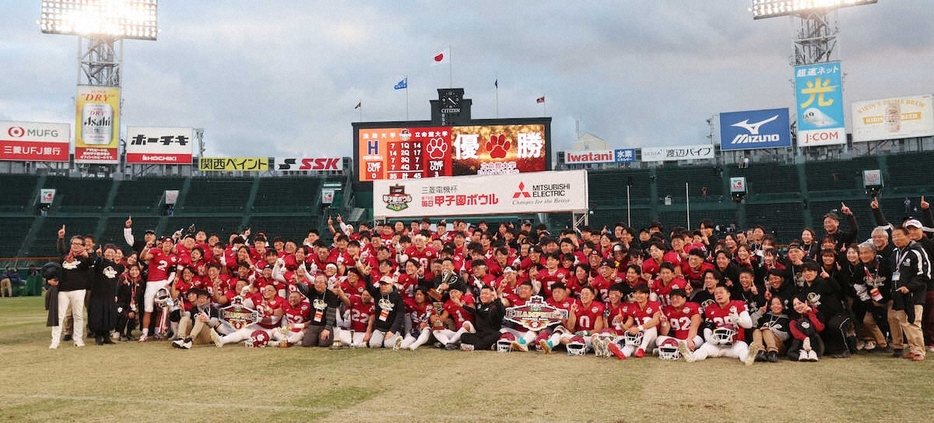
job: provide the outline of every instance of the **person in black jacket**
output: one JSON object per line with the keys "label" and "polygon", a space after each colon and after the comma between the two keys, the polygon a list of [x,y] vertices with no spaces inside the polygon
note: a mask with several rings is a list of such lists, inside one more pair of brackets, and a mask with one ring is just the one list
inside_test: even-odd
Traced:
{"label": "person in black jacket", "polygon": [[474,316],[474,327],[477,333],[464,333],[461,337],[461,349],[466,351],[479,350],[490,350],[501,335],[500,331],[505,313],[505,307],[492,287],[484,284],[479,293],[480,303],[472,307],[466,304],[463,308]]}
{"label": "person in black jacket", "polygon": [[132,332],[139,322],[139,306],[142,302],[142,296],[145,289],[145,283],[142,276],[140,266],[138,263],[129,264],[125,274],[121,276],[117,290],[117,311],[119,315],[116,326],[116,330],[120,333],[120,341],[126,341],[132,340]]}
{"label": "person in black jacket", "polygon": [[[909,238],[908,229],[900,226],[893,229],[892,240],[896,248],[893,254],[892,294],[893,298],[893,313],[908,341],[910,353],[905,356],[916,361],[923,361],[925,357],[924,341],[921,326],[921,321],[926,292],[927,282],[931,277],[929,260],[923,248]],[[897,353],[899,340],[892,340]]]}
{"label": "person in black jacket", "polygon": [[398,349],[403,339],[405,307],[402,297],[394,288],[395,280],[389,276],[384,276],[379,281],[379,287],[374,287],[367,276],[367,289],[373,297],[376,304],[374,313],[375,317],[368,326],[364,341],[372,348],[378,348],[382,347]]}
{"label": "person in black jacket", "polygon": [[350,307],[351,303],[339,286],[328,290],[328,280],[325,275],[319,273],[315,278],[313,288],[308,290],[306,295],[312,307],[308,322],[302,340],[302,347],[316,346],[321,347],[330,347],[334,339],[334,328],[336,321],[337,310],[342,304],[346,307]]}
{"label": "person in black jacket", "polygon": [[198,288],[193,288],[187,294],[194,294],[196,298],[191,307],[184,313],[179,324],[179,339],[173,341],[173,347],[183,349],[190,349],[194,343],[201,344],[210,344],[212,341],[210,335],[211,329],[216,327],[220,324],[219,315],[219,311],[211,302],[211,295],[206,290]]}
{"label": "person in black jacket", "polygon": [[67,254],[63,255],[61,259],[62,270],[60,279],[51,279],[47,281],[50,285],[58,287],[58,316],[59,324],[52,327],[52,341],[49,348],[54,349],[58,348],[67,312],[70,308],[74,321],[74,342],[76,347],[84,347],[84,302],[91,275],[92,260],[85,249],[84,238],[80,236],[73,236],[70,240],[70,248]]}
{"label": "person in black jacket", "polygon": [[[889,262],[878,255],[874,244],[870,240],[858,245],[860,264],[856,267],[853,288],[855,295],[852,307],[857,323],[862,322],[865,341],[863,350],[870,351],[877,347],[891,354],[892,349],[884,334],[888,332],[890,327],[887,316],[886,306],[891,300],[891,268]],[[897,324],[898,332],[892,331],[892,336],[901,339],[902,334]]]}
{"label": "person in black jacket", "polygon": [[[810,307],[818,312],[826,328],[821,334],[827,353],[832,354],[836,358],[844,358],[849,357],[850,353],[847,340],[851,331],[852,322],[843,304],[843,299],[839,285],[832,281],[828,281],[819,277],[820,266],[815,262],[804,262],[802,269],[802,276],[805,282],[800,291],[808,301]],[[855,348],[855,336],[853,342]]]}
{"label": "person in black jacket", "polygon": [[115,299],[117,294],[118,276],[123,273],[124,266],[113,261],[116,249],[115,245],[109,244],[104,246],[102,257],[98,257],[95,264],[95,273],[90,282],[90,291],[88,307],[88,327],[94,333],[96,345],[113,344],[109,334],[116,326],[119,314],[117,310]]}

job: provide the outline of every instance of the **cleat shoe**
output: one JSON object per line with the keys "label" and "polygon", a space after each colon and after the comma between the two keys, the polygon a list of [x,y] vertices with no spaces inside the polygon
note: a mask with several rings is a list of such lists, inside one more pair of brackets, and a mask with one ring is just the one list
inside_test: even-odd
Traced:
{"label": "cleat shoe", "polygon": [[620,360],[625,360],[626,358],[625,354],[624,354],[619,346],[614,342],[609,344],[607,348],[612,355],[616,357]]}
{"label": "cleat shoe", "polygon": [[223,345],[217,332],[212,329],[209,332],[212,342],[214,343],[216,347],[221,348]]}
{"label": "cleat shoe", "polygon": [[435,342],[434,345],[435,348],[439,349],[443,349],[445,346],[446,345],[440,342]]}
{"label": "cleat shoe", "polygon": [[342,348],[343,346],[342,342],[338,339],[335,339],[332,343],[330,347],[330,349],[334,350],[338,350]]}
{"label": "cleat shoe", "polygon": [[678,349],[680,353],[682,358],[687,362],[691,363],[695,361],[691,351],[688,347],[687,343],[684,341],[678,341]]}
{"label": "cleat shoe", "polygon": [[148,341],[148,335],[144,334],[143,335],[142,334],[137,342],[144,343]]}
{"label": "cleat shoe", "polygon": [[397,336],[393,343],[393,351],[398,351],[400,348],[403,341],[403,339],[401,336]]}
{"label": "cleat shoe", "polygon": [[460,348],[462,352],[463,351],[474,351],[475,348],[474,345],[470,344],[461,344]]}
{"label": "cleat shoe", "polygon": [[763,352],[758,344],[753,344],[749,346],[748,355],[747,359],[744,361],[745,365],[750,366],[756,361],[760,361],[758,359],[760,355],[764,358]]}
{"label": "cleat shoe", "polygon": [[459,349],[460,347],[459,343],[450,343],[446,345],[445,345],[444,349],[448,351],[453,351]]}
{"label": "cleat shoe", "polygon": [[645,355],[645,351],[641,348],[639,348],[635,351],[634,356],[637,358],[643,358]]}
{"label": "cleat shoe", "polygon": [[517,351],[528,352],[528,348],[527,344],[523,343],[522,343],[517,340],[518,341],[513,341],[511,344],[512,350]]}
{"label": "cleat shoe", "polygon": [[65,335],[64,336],[63,341],[72,341],[73,339],[72,335],[71,334],[67,334]]}
{"label": "cleat shoe", "polygon": [[602,357],[602,353],[601,349],[602,339],[596,336],[594,336],[591,341],[594,352],[595,357]]}
{"label": "cleat shoe", "polygon": [[546,340],[541,340],[539,343],[539,348],[544,354],[548,354],[551,353],[552,347],[550,344],[550,341]]}
{"label": "cleat shoe", "polygon": [[56,349],[59,347],[59,342],[52,342],[49,347],[49,349],[55,350]]}

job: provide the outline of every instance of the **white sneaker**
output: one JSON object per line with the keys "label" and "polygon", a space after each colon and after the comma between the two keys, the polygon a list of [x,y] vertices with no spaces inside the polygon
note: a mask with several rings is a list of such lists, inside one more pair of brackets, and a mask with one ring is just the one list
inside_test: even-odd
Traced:
{"label": "white sneaker", "polygon": [[178,339],[172,342],[172,346],[175,348],[183,348],[184,340],[182,339]]}
{"label": "white sneaker", "polygon": [[407,348],[412,351],[415,351],[417,348],[417,346],[413,344],[408,347]]}
{"label": "white sneaker", "polygon": [[138,340],[138,342],[143,343],[147,342],[148,340],[148,335],[146,334],[142,334]]}
{"label": "white sneaker", "polygon": [[396,336],[396,338],[393,344],[393,351],[398,351],[401,346],[403,339],[401,336]]}
{"label": "white sneaker", "polygon": [[459,348],[463,351],[474,351],[474,345],[470,344],[461,344],[461,348]]}
{"label": "white sneaker", "polygon": [[602,340],[600,337],[594,336],[591,340],[592,346],[594,351],[594,355],[597,357],[602,357],[602,353],[601,348]]}
{"label": "white sneaker", "polygon": [[818,361],[818,357],[816,353],[816,351],[812,350],[808,352],[808,361],[815,362],[817,362]]}
{"label": "white sneaker", "polygon": [[803,349],[802,348],[799,352],[799,356],[798,361],[808,361],[809,359],[809,353]]}
{"label": "white sneaker", "polygon": [[52,342],[48,348],[53,350],[58,348],[59,346],[59,342]]}

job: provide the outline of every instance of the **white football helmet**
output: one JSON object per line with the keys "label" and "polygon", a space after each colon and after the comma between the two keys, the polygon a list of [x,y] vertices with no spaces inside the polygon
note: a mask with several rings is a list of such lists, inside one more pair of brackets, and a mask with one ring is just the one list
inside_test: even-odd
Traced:
{"label": "white football helmet", "polygon": [[164,288],[160,288],[155,295],[154,299],[154,303],[160,307],[164,307],[171,306],[172,304],[171,298],[168,290]]}
{"label": "white football helmet", "polygon": [[644,331],[640,331],[635,334],[632,334],[627,331],[624,335],[624,341],[626,346],[630,346],[637,347],[641,346],[643,339]]}
{"label": "white football helmet", "polygon": [[586,354],[587,350],[586,342],[584,338],[580,336],[575,336],[570,339],[569,344],[566,344],[567,354],[570,355],[582,356]]}
{"label": "white football helmet", "polygon": [[504,333],[497,341],[496,346],[496,350],[501,353],[508,352],[512,352],[512,344],[516,339],[515,335],[511,333]]}
{"label": "white football helmet", "polygon": [[681,357],[677,340],[673,338],[666,338],[657,346],[658,354],[659,358],[665,360],[679,360]]}
{"label": "white football helmet", "polygon": [[717,344],[727,346],[732,345],[734,336],[736,335],[736,331],[733,326],[722,326],[713,330],[712,337]]}
{"label": "white football helmet", "polygon": [[258,348],[265,347],[269,343],[270,339],[270,335],[266,331],[257,329],[252,332],[250,338],[244,342],[247,348]]}

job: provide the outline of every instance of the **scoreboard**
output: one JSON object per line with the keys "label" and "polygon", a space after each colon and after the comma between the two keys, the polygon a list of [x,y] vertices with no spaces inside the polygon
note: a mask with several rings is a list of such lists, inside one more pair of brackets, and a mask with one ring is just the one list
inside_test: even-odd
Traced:
{"label": "scoreboard", "polygon": [[550,154],[550,135],[545,124],[541,123],[523,124],[452,126],[405,126],[362,128],[355,128],[357,177],[359,181],[414,179],[445,176],[488,175],[515,174],[548,170]]}

